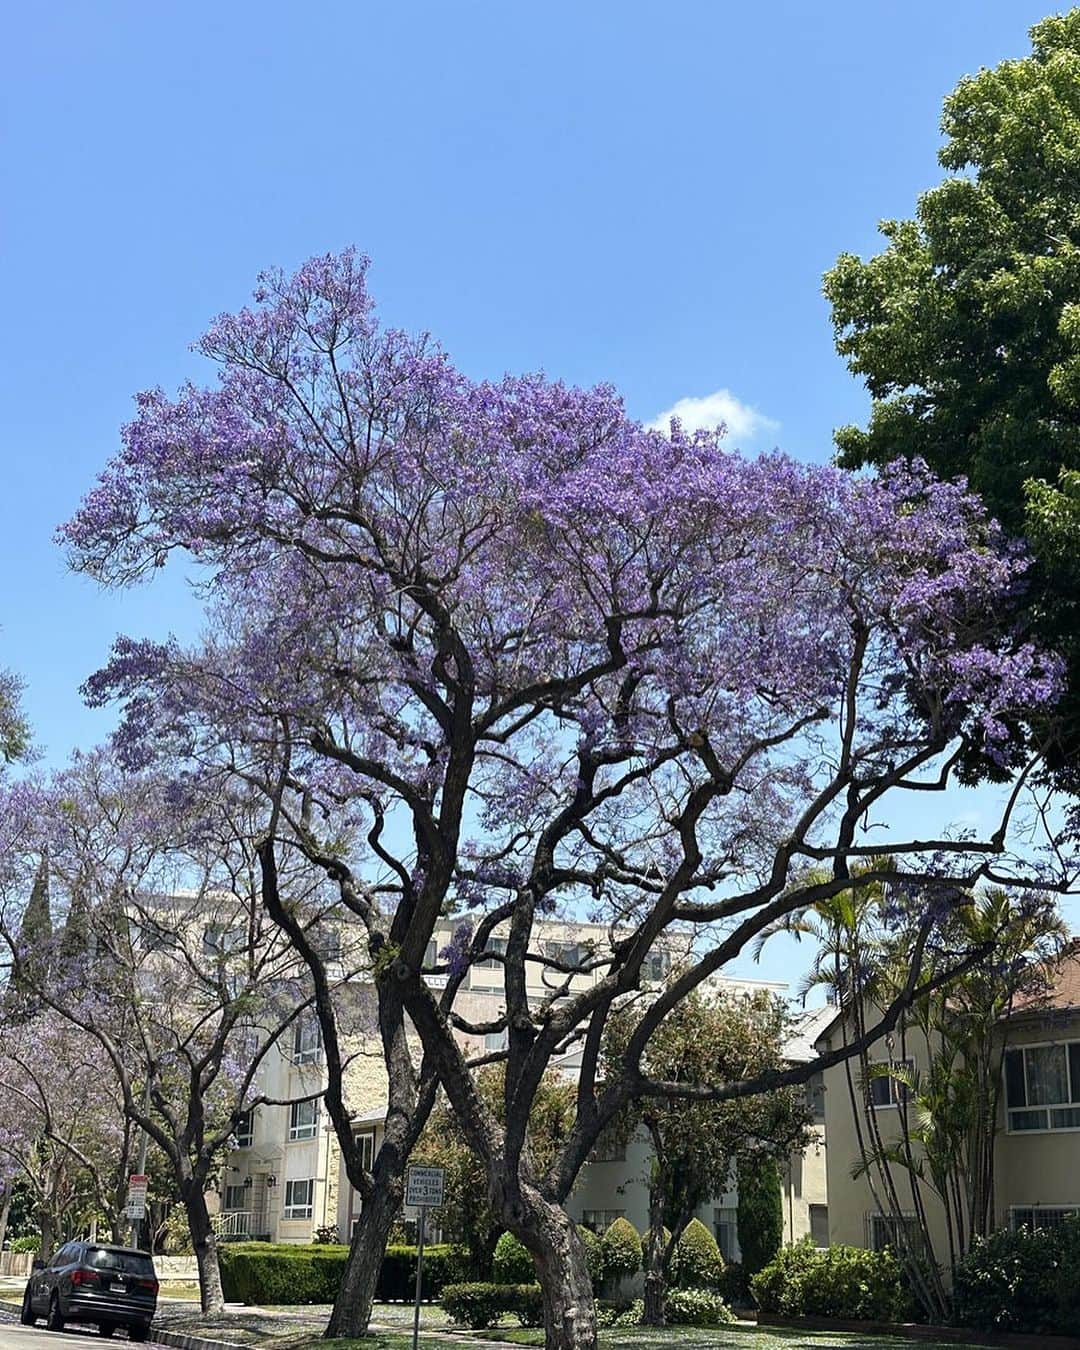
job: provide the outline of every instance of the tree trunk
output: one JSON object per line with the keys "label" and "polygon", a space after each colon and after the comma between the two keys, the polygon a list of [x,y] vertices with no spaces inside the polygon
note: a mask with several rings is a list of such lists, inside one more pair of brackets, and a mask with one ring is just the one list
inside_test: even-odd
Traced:
{"label": "tree trunk", "polygon": [[531,1252],[535,1261],[543,1298],[546,1350],[595,1350],[597,1343],[595,1304],[584,1248],[575,1226],[563,1209],[531,1192],[525,1206],[506,1216],[507,1226]]}
{"label": "tree trunk", "polygon": [[649,1229],[646,1236],[643,1325],[662,1326],[666,1324],[666,1306],[667,1284],[664,1270],[667,1243],[665,1239],[663,1217],[663,1192],[658,1178],[654,1176],[649,1195]]}
{"label": "tree trunk", "polygon": [[12,1197],[11,1182],[9,1178],[4,1188],[3,1201],[0,1205],[0,1250],[2,1252],[6,1236]]}
{"label": "tree trunk", "polygon": [[38,1257],[47,1264],[53,1252],[56,1237],[56,1233],[51,1212],[48,1208],[42,1207],[37,1212],[37,1218],[41,1242]]}
{"label": "tree trunk", "polygon": [[181,1194],[184,1205],[197,1264],[202,1313],[215,1316],[224,1314],[225,1308],[216,1240],[201,1183],[194,1178],[184,1183]]}
{"label": "tree trunk", "polygon": [[328,1338],[343,1337],[355,1338],[366,1335],[379,1274],[391,1228],[400,1208],[402,1193],[401,1175],[380,1177],[376,1170],[376,1184],[369,1199],[365,1201],[351,1238],[346,1266],[325,1334]]}

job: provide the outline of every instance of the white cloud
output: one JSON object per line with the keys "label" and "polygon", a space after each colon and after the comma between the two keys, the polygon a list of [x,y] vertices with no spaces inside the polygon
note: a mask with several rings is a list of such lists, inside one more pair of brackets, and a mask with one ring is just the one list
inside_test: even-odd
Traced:
{"label": "white cloud", "polygon": [[647,424],[649,429],[668,432],[671,417],[677,417],[687,432],[699,429],[714,430],[721,425],[725,425],[731,442],[749,441],[759,434],[776,431],[780,424],[739,399],[726,388],[701,397],[684,397]]}

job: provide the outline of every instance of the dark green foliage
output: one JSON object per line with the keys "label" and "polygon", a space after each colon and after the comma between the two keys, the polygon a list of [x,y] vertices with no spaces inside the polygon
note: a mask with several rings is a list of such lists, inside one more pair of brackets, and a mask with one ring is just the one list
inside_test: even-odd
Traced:
{"label": "dark green foliage", "polygon": [[635,1275],[642,1267],[642,1243],[636,1228],[621,1216],[608,1226],[600,1240],[601,1266],[605,1283],[616,1286],[622,1279]]}
{"label": "dark green foliage", "polygon": [[1069,1218],[1058,1229],[999,1231],[984,1239],[977,1239],[954,1271],[954,1322],[983,1331],[1075,1334],[1080,1326],[1080,1218]]}
{"label": "dark green foliage", "polygon": [[590,1229],[580,1224],[577,1231],[585,1251],[586,1263],[594,1290],[599,1290],[603,1280],[603,1253],[600,1238]]}
{"label": "dark green foliage", "polygon": [[701,1221],[695,1218],[687,1226],[679,1238],[672,1258],[670,1275],[674,1285],[682,1289],[706,1290],[719,1288],[724,1273],[724,1261],[715,1237]]}
{"label": "dark green foliage", "polygon": [[669,1290],[666,1301],[666,1321],[672,1325],[701,1326],[714,1326],[734,1322],[736,1316],[716,1292],[708,1289],[689,1287]]}
{"label": "dark green foliage", "polygon": [[752,1277],[773,1259],[780,1249],[783,1235],[782,1192],[779,1167],[772,1157],[755,1157],[741,1160],[738,1167],[737,1235],[747,1278]]}
{"label": "dark green foliage", "polygon": [[945,100],[939,161],[950,176],[918,198],[912,219],[882,221],[883,251],[868,260],[844,253],[824,279],[840,352],[874,399],[867,427],[842,426],[836,435],[842,465],[853,467],[921,456],[943,478],[964,474],[1008,531],[1032,538],[1039,558],[1027,596],[1028,615],[1041,642],[1062,652],[1069,660],[1070,694],[1061,710],[1064,726],[1055,764],[1067,786],[1078,785],[1080,728],[1080,433],[1080,9],[1040,21],[1031,31],[1032,54],[963,79]]}
{"label": "dark green foliage", "polygon": [[734,1307],[745,1307],[752,1306],[752,1302],[747,1275],[741,1263],[726,1263],[718,1288],[718,1291],[725,1302]]}
{"label": "dark green foliage", "polygon": [[494,1282],[498,1284],[513,1285],[531,1283],[536,1277],[536,1267],[532,1256],[522,1243],[511,1233],[505,1232],[500,1237],[496,1245],[492,1265]]}
{"label": "dark green foliage", "polygon": [[33,989],[47,983],[53,937],[53,927],[50,906],[49,867],[48,860],[43,858],[38,867],[29,898],[22,916],[18,934],[19,967],[13,970],[10,981],[10,992],[4,1014],[13,1020],[28,1020],[40,1006]]}
{"label": "dark green foliage", "polygon": [[492,1326],[503,1313],[515,1314],[523,1327],[535,1327],[543,1324],[543,1307],[540,1286],[534,1283],[514,1284],[501,1284],[490,1282],[473,1282],[448,1285],[441,1291],[440,1304],[454,1322],[477,1330]]}
{"label": "dark green foliage", "polygon": [[[333,1302],[341,1283],[348,1250],[345,1246],[325,1244],[302,1245],[258,1243],[225,1244],[219,1251],[225,1300],[253,1304],[300,1304]],[[414,1293],[416,1266],[416,1248],[391,1246],[386,1249],[375,1296],[380,1301],[410,1301]],[[444,1286],[461,1277],[464,1259],[460,1249],[444,1245],[425,1247],[422,1297],[429,1301],[439,1296]]]}
{"label": "dark green foliage", "polygon": [[878,1252],[837,1245],[824,1250],[816,1249],[809,1239],[782,1249],[774,1260],[749,1280],[755,1300],[761,1310],[794,1317],[808,1315],[890,1322],[908,1320],[913,1310],[898,1261],[890,1249]]}

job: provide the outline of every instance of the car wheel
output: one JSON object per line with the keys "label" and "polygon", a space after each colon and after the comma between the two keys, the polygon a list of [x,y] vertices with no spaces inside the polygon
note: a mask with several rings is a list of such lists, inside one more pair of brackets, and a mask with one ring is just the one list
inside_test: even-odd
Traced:
{"label": "car wheel", "polygon": [[30,1326],[36,1325],[37,1319],[33,1311],[32,1306],[29,1286],[25,1291],[20,1314],[20,1321],[23,1325]]}
{"label": "car wheel", "polygon": [[110,1323],[101,1323],[98,1328],[100,1336],[107,1338],[112,1337],[116,1329],[115,1325]]}
{"label": "car wheel", "polygon": [[63,1332],[65,1324],[60,1305],[58,1294],[54,1290],[50,1302],[48,1315],[46,1321],[47,1328],[51,1331]]}
{"label": "car wheel", "polygon": [[129,1340],[139,1342],[143,1342],[148,1339],[150,1330],[149,1326],[143,1325],[129,1326],[128,1333]]}

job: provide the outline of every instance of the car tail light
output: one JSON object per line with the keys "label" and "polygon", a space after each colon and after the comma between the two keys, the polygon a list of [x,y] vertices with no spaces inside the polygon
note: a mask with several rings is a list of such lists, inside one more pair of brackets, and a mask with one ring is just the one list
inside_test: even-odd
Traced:
{"label": "car tail light", "polygon": [[80,1285],[93,1282],[95,1279],[95,1273],[91,1271],[82,1269],[75,1269],[71,1274],[70,1278],[72,1285]]}
{"label": "car tail light", "polygon": [[159,1290],[159,1281],[155,1278],[143,1278],[138,1281],[139,1287],[150,1290],[156,1295]]}

